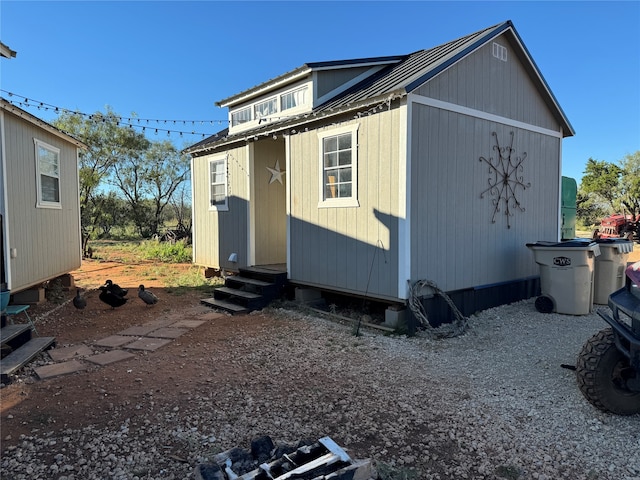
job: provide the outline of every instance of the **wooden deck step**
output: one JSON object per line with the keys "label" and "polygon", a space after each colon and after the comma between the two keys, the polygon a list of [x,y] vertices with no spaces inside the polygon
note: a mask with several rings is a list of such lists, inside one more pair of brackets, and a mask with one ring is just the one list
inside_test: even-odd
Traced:
{"label": "wooden deck step", "polygon": [[226,301],[213,298],[209,298],[201,300],[201,304],[205,305],[211,308],[222,310],[233,314],[240,313],[247,313],[249,310],[243,306],[233,303]]}
{"label": "wooden deck step", "polygon": [[266,287],[274,285],[272,283],[252,278],[239,276],[232,276],[227,278],[227,282],[232,282],[246,284],[258,287]]}
{"label": "wooden deck step", "polygon": [[9,383],[9,376],[31,361],[41,352],[49,348],[55,344],[55,337],[38,337],[33,338],[23,345],[15,350],[0,361],[0,382],[5,383]]}
{"label": "wooden deck step", "polygon": [[24,332],[31,328],[29,324],[10,324],[0,329],[0,344],[8,343],[19,336]]}
{"label": "wooden deck step", "polygon": [[243,298],[249,300],[253,300],[260,299],[262,296],[258,294],[246,291],[236,289],[227,287],[220,287],[215,289],[216,292],[220,292],[233,297],[234,296]]}

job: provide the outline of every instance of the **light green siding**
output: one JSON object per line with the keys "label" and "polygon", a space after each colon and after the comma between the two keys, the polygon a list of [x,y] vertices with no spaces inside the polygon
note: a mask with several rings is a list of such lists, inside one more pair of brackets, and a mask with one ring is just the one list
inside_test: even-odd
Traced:
{"label": "light green siding", "polygon": [[[80,216],[79,212],[77,146],[9,112],[5,111],[3,115],[4,137],[3,151],[5,155],[7,199],[6,210],[6,236],[4,240],[7,244],[9,271],[9,287],[15,292],[41,283],[81,267]],[[35,148],[34,138],[59,149],[60,176],[59,180],[61,208],[37,208],[37,186]]]}

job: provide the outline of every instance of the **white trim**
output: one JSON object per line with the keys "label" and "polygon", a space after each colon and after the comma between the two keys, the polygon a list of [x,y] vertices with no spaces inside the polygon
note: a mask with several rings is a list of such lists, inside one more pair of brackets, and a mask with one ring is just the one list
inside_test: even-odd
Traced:
{"label": "white trim", "polygon": [[[571,137],[575,134],[572,127],[564,113],[543,77],[532,58],[529,54],[527,49],[521,41],[519,35],[515,31],[513,27],[509,26],[502,34],[507,31],[511,31],[513,40],[517,42],[520,48],[521,52],[523,52],[540,83],[546,92],[548,97],[553,103],[556,110],[570,129]],[[495,39],[500,37],[493,37]]]}
{"label": "white trim", "polygon": [[[62,165],[60,149],[36,138],[33,138],[34,144],[35,167],[36,181],[36,208],[57,209],[62,209]],[[40,160],[39,149],[41,148],[53,153],[57,156],[57,164],[58,172],[56,177],[49,175],[46,176],[53,178],[57,178],[58,184],[58,201],[51,201],[43,200],[42,183],[41,178],[43,174],[40,168]]]}
{"label": "white trim", "polygon": [[196,212],[194,195],[193,192],[195,192],[194,187],[194,157],[190,155],[190,165],[191,173],[190,177],[191,197],[192,195],[191,204],[191,216],[192,254],[192,263],[195,263],[195,259],[197,258],[196,249],[196,244],[199,243],[195,241],[196,237],[196,217],[195,212]]}
{"label": "white trim", "polygon": [[559,191],[558,200],[558,215],[557,219],[558,223],[557,230],[557,237],[556,241],[561,241],[562,237],[562,195],[563,197],[562,186],[563,181],[562,178],[562,146],[563,142],[560,140],[559,145],[558,160],[559,158],[558,166],[559,186],[558,193]]}
{"label": "white trim", "polygon": [[[228,156],[226,153],[209,157],[207,165],[208,184],[208,211],[216,211],[220,212],[229,210],[229,175]],[[211,163],[223,161],[225,169],[225,201],[224,205],[211,205],[212,195],[211,188],[212,184],[211,173]]]}
{"label": "white trim", "polygon": [[10,252],[10,241],[11,241],[9,224],[7,216],[8,207],[7,180],[6,142],[5,139],[5,114],[3,110],[0,110],[0,167],[2,175],[2,195],[0,213],[4,217],[3,226],[3,239],[4,257],[5,263],[4,267],[6,278],[7,289],[11,290],[12,286],[11,262],[9,254]]}
{"label": "white trim", "polygon": [[255,142],[250,142],[245,146],[246,152],[247,165],[246,167],[249,174],[247,177],[247,258],[247,266],[255,265],[256,251],[255,224],[256,217],[255,210],[256,208],[254,199],[256,198],[255,187],[256,189],[255,181],[253,181],[255,169]]}
{"label": "white trim", "polygon": [[80,153],[78,148],[76,148],[76,167],[75,171],[76,183],[76,191],[77,193],[76,198],[78,217],[78,231],[80,243],[79,254],[79,258],[80,264],[82,264],[83,254],[83,245],[82,224],[82,220],[80,200],[80,180],[79,175],[81,163],[80,160]]}
{"label": "white trim", "polygon": [[290,267],[291,263],[291,183],[292,173],[291,168],[292,164],[291,160],[290,143],[290,135],[284,136],[285,142],[285,168],[288,173],[287,181],[285,181],[286,199],[285,198],[286,206],[286,251],[287,273],[287,278],[290,279],[291,277]]}
{"label": "white trim", "polygon": [[399,115],[400,120],[399,129],[399,164],[398,215],[398,275],[397,296],[400,300],[409,298],[409,281],[411,281],[411,176],[411,125],[412,103],[408,101],[405,105],[401,105]]}
{"label": "white trim", "polygon": [[[318,208],[359,207],[358,194],[358,178],[359,174],[358,167],[358,135],[359,123],[356,123],[337,128],[325,130],[317,132],[318,146],[318,160],[319,176],[318,180],[319,190]],[[351,161],[352,177],[352,197],[324,199],[324,161],[323,138],[330,137],[344,134],[349,132],[352,136],[352,157]]]}
{"label": "white trim", "polygon": [[412,103],[417,103],[469,116],[481,119],[495,122],[521,129],[537,133],[562,139],[562,131],[557,131],[522,122],[505,117],[470,108],[455,104],[416,94],[410,93],[407,100]]}

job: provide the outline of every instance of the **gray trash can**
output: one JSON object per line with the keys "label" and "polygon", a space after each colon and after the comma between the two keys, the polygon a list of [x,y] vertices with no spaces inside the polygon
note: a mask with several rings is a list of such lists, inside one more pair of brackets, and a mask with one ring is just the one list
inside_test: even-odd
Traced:
{"label": "gray trash can", "polygon": [[594,304],[607,305],[609,296],[613,292],[623,287],[625,283],[625,271],[629,254],[634,249],[633,242],[623,239],[614,239],[609,238],[596,240],[600,248],[600,255],[596,257],[594,269]]}
{"label": "gray trash can", "polygon": [[540,267],[541,296],[536,299],[535,306],[537,310],[543,313],[549,313],[554,312],[563,314],[582,315],[590,313],[593,307],[595,258],[600,255],[599,244],[590,240],[576,239],[571,241],[559,242],[547,242],[541,241],[526,245],[533,251],[535,261]]}

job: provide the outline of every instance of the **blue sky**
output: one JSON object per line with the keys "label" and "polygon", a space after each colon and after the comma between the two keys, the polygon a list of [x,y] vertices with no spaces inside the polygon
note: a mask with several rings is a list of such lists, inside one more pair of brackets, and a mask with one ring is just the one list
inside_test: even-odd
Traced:
{"label": "blue sky", "polygon": [[[483,2],[390,2],[386,1],[322,2],[110,1],[45,2],[2,0],[0,4],[0,40],[18,53],[16,58],[0,61],[0,94],[13,101],[7,92],[63,108],[90,113],[110,108],[126,118],[134,112],[139,118],[166,120],[208,120],[208,124],[148,124],[168,130],[214,133],[226,126],[227,110],[214,106],[215,102],[307,63],[343,59],[403,54],[438,45],[506,20],[511,20],[577,133],[563,142],[563,174],[580,180],[588,158],[616,162],[640,149],[640,1],[613,2]],[[146,130],[151,139],[172,139],[179,148],[203,138],[161,134]],[[47,121],[56,117],[52,111],[24,108]]]}

